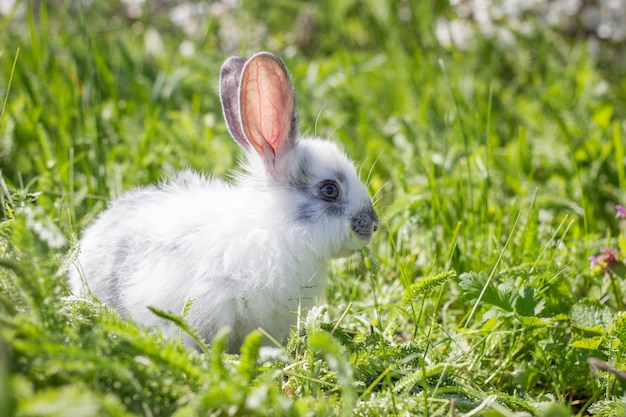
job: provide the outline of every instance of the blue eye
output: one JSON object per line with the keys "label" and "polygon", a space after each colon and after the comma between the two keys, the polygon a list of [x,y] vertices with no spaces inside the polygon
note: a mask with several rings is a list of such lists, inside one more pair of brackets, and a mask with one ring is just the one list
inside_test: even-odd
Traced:
{"label": "blue eye", "polygon": [[319,188],[319,191],[322,198],[328,201],[333,201],[338,199],[340,193],[338,185],[333,181],[328,181],[321,184]]}

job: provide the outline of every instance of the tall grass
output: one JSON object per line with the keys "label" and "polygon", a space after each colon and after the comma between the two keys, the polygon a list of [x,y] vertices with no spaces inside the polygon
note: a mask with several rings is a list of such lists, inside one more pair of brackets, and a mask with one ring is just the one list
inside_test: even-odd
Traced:
{"label": "tall grass", "polygon": [[[122,3],[24,2],[24,9],[0,21],[0,97],[5,104],[0,129],[0,154],[2,218],[0,225],[0,412],[1,416],[252,415],[581,415],[590,410],[599,415],[624,415],[623,383],[616,371],[626,366],[626,337],[621,290],[625,276],[620,258],[626,250],[624,223],[615,218],[615,205],[625,203],[624,145],[625,83],[615,75],[624,69],[598,62],[588,51],[586,40],[551,31],[516,36],[514,47],[479,38],[468,51],[441,48],[433,33],[435,17],[450,12],[444,3],[331,0],[319,2],[243,2],[240,7],[196,19],[193,34],[171,24],[164,4],[149,4],[139,17],[129,17]],[[301,321],[284,348],[260,349],[261,334],[253,333],[238,356],[224,355],[224,338],[218,338],[204,354],[186,351],[180,344],[125,320],[96,301],[69,299],[63,273],[76,250],[76,237],[110,199],[135,186],[150,183],[188,166],[221,176],[237,164],[237,146],[227,137],[216,92],[219,66],[229,54],[246,55],[265,48],[283,56],[292,71],[303,130],[338,141],[359,165],[376,199],[383,227],[365,253],[334,262],[325,304]],[[589,256],[597,256],[603,246],[621,251],[612,268],[589,268]],[[600,371],[586,363],[589,358],[600,359]]]}

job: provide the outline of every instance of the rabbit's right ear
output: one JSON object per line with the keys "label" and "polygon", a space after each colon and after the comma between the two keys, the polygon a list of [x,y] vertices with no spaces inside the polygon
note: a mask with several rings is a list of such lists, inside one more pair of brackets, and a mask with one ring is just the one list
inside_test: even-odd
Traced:
{"label": "rabbit's right ear", "polygon": [[256,54],[246,62],[241,78],[239,107],[241,120],[241,127],[247,139],[270,168],[274,165],[275,158],[283,154],[295,144],[298,134],[298,126],[295,110],[295,98],[292,83],[287,69],[281,60],[274,55],[266,52]]}
{"label": "rabbit's right ear", "polygon": [[240,146],[246,150],[250,149],[250,144],[242,130],[239,103],[239,91],[241,76],[246,60],[241,57],[234,56],[226,60],[222,66],[220,72],[220,89],[219,93],[225,120],[230,133]]}

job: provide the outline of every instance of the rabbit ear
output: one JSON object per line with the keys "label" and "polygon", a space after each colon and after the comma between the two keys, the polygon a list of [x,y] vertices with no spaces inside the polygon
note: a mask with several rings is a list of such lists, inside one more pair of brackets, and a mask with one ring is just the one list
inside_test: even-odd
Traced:
{"label": "rabbit ear", "polygon": [[255,55],[245,64],[241,78],[240,93],[241,126],[246,137],[267,164],[272,165],[276,156],[281,155],[295,144],[297,136],[297,119],[294,108],[295,100],[292,83],[287,69],[280,59],[270,53],[262,52]]}
{"label": "rabbit ear", "polygon": [[235,140],[246,150],[250,148],[250,144],[242,130],[238,96],[241,76],[246,61],[244,58],[234,56],[225,61],[220,70],[220,97],[225,120],[230,133]]}

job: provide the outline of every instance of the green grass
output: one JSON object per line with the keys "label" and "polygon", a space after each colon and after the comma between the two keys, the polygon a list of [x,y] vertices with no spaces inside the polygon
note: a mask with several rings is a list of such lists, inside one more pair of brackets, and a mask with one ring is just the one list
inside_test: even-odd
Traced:
{"label": "green grass", "polygon": [[[479,38],[468,52],[440,48],[431,30],[437,13],[448,13],[446,6],[425,2],[327,1],[315,3],[246,1],[226,17],[201,18],[196,34],[186,37],[157,6],[134,21],[118,3],[29,2],[25,17],[0,19],[0,173],[0,416],[257,415],[462,415],[515,416],[626,415],[625,383],[614,371],[626,369],[626,323],[622,290],[626,276],[622,262],[590,270],[588,258],[607,246],[626,254],[626,226],[615,218],[615,205],[626,203],[625,145],[626,85],[620,65],[589,54],[585,37],[571,37],[549,31],[517,37],[515,48]],[[164,340],[156,331],[136,326],[100,304],[69,299],[63,276],[80,232],[112,198],[137,185],[148,184],[187,166],[221,175],[236,165],[238,150],[225,129],[217,94],[218,67],[231,52],[245,56],[264,48],[283,56],[293,75],[303,130],[340,142],[368,179],[383,226],[366,253],[334,262],[325,305],[301,323],[283,349],[261,350],[261,333],[252,333],[238,357],[224,354],[224,338],[220,337],[202,353],[186,351],[176,340]],[[315,18],[318,32],[296,34],[302,25],[294,23],[304,12]],[[190,57],[178,52],[184,39],[196,48]],[[223,50],[231,36],[238,40],[236,51]],[[597,370],[586,362],[595,357],[603,362]],[[162,50],[149,46],[158,33]]]}

